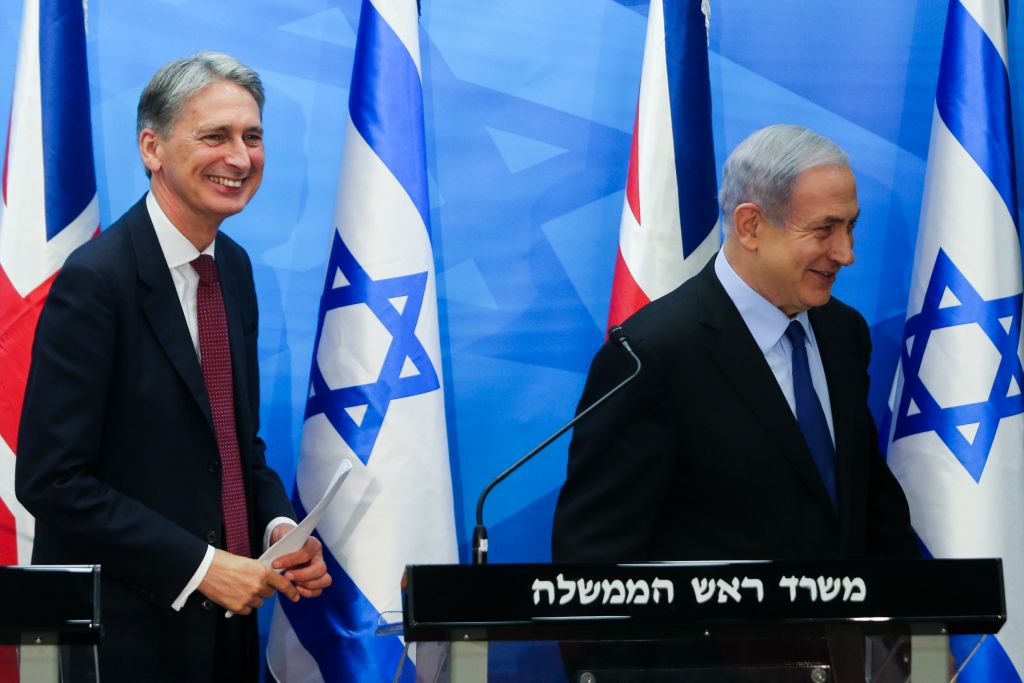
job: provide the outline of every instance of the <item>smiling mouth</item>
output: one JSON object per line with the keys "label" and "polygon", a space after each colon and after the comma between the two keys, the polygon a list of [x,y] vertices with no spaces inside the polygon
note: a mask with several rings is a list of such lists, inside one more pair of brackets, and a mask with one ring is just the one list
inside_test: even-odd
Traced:
{"label": "smiling mouth", "polygon": [[838,271],[824,271],[811,269],[811,273],[812,272],[827,280],[834,281],[836,277]]}
{"label": "smiling mouth", "polygon": [[231,188],[240,188],[242,183],[242,179],[234,179],[217,176],[207,176],[212,181],[220,185]]}

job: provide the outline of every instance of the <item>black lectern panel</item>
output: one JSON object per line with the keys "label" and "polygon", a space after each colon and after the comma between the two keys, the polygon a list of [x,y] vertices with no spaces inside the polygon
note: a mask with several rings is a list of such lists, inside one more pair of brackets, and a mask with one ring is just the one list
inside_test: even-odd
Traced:
{"label": "black lectern panel", "polygon": [[99,597],[100,568],[97,564],[77,566],[0,566],[0,644],[63,645],[97,644],[100,637]]}
{"label": "black lectern panel", "polygon": [[428,565],[407,567],[404,593],[404,636],[409,640],[567,640],[674,639],[688,637],[822,632],[872,635],[918,633],[997,633],[1006,619],[1001,560],[996,559],[952,560],[821,562],[755,562],[628,564]]}

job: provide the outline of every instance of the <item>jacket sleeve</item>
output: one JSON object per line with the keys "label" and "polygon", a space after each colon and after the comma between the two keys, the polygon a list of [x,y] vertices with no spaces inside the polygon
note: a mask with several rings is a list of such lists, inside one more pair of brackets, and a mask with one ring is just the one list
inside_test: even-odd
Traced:
{"label": "jacket sleeve", "polygon": [[133,578],[159,604],[170,605],[198,567],[206,551],[206,543],[136,499],[113,488],[96,476],[101,455],[116,342],[116,299],[108,279],[92,265],[70,258],[53,284],[37,328],[19,433],[15,481],[17,497],[37,521],[37,533],[43,529],[70,545],[65,555],[96,561]]}
{"label": "jacket sleeve", "polygon": [[246,291],[243,299],[246,310],[243,315],[245,342],[247,383],[249,390],[248,404],[251,412],[249,423],[252,427],[251,433],[239,437],[249,439],[251,446],[250,480],[252,488],[250,496],[255,524],[256,547],[262,547],[262,537],[268,523],[278,517],[286,517],[298,521],[295,513],[278,474],[266,462],[266,444],[259,435],[260,425],[260,394],[258,352],[258,305],[251,263],[243,249],[237,247],[244,265],[243,282]]}
{"label": "jacket sleeve", "polygon": [[868,426],[868,442],[872,447],[868,454],[869,492],[867,503],[866,536],[866,551],[870,557],[901,559],[914,559],[920,557],[920,548],[911,524],[908,501],[903,490],[890,469],[880,449],[880,442],[876,426],[867,404],[870,379],[868,369],[871,353],[870,331],[865,320],[858,314],[858,337],[862,340],[863,396],[864,423]]}

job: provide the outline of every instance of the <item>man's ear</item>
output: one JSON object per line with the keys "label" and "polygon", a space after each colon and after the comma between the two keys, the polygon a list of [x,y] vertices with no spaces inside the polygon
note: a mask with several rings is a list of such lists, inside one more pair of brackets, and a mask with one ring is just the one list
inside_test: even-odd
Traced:
{"label": "man's ear", "polygon": [[150,128],[145,128],[139,133],[138,142],[139,151],[143,164],[150,173],[158,172],[162,167],[162,161],[163,143],[155,131]]}
{"label": "man's ear", "polygon": [[747,250],[756,251],[758,246],[761,233],[767,226],[767,219],[759,206],[751,202],[738,204],[734,212],[733,219],[733,231],[740,244]]}

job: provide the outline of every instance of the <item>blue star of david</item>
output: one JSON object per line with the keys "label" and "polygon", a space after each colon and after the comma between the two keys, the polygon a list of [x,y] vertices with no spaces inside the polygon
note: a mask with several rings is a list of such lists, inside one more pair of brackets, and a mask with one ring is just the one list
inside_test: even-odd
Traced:
{"label": "blue star of david", "polygon": [[[996,299],[984,300],[941,248],[927,287],[922,311],[906,322],[902,346],[902,365],[904,373],[904,388],[896,414],[894,440],[916,434],[934,431],[973,478],[980,482],[1001,419],[1024,413],[1024,398],[1019,391],[1024,385],[1024,373],[1018,351],[1021,328],[1022,294]],[[942,408],[929,392],[919,376],[922,360],[932,332],[940,329],[973,323],[980,327],[998,351],[1000,361],[987,401]],[[955,296],[959,304],[939,307],[946,289]],[[978,424],[973,440],[969,440],[957,427]],[[1000,321],[1010,319],[1007,330]],[[918,411],[911,414],[912,401]],[[907,341],[914,338],[909,351]]]}
{"label": "blue star of david", "polygon": [[[318,353],[314,352],[310,378],[311,391],[306,405],[305,420],[322,413],[364,464],[369,460],[391,401],[434,391],[440,386],[435,369],[415,332],[427,281],[427,272],[377,280],[373,280],[360,265],[336,231],[328,262],[326,283],[320,305],[314,349],[319,350],[326,315],[331,310],[365,303],[390,334],[392,339],[375,383],[335,388],[329,387],[317,362]],[[367,406],[361,420],[357,422],[346,409]],[[346,285],[333,287],[338,271],[345,277]],[[391,301],[404,296],[406,303],[400,312]],[[401,375],[409,360],[417,372]]]}

